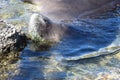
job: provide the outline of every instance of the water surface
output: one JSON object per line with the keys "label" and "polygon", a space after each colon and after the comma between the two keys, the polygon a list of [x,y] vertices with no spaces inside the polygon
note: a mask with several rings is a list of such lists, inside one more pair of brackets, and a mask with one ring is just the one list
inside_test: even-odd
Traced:
{"label": "water surface", "polygon": [[[114,50],[115,51],[120,49],[120,10],[119,8],[117,9],[109,12],[105,14],[101,15],[97,18],[77,19],[72,22],[69,24],[69,28],[68,30],[69,36],[64,37],[60,42],[46,50],[42,51],[39,51],[42,49],[35,47],[38,45],[31,44],[29,43],[26,48],[22,51],[21,51],[19,55],[16,56],[12,54],[8,55],[10,57],[6,58],[1,58],[0,73],[0,79],[5,80],[97,80],[102,79],[102,80],[107,78],[109,80],[119,80],[120,76],[120,55],[119,51],[114,54]],[[8,19],[8,21],[12,19],[14,20],[14,17]],[[103,55],[104,54],[110,54],[108,55]],[[102,55],[102,56],[98,56],[98,55]],[[97,56],[99,57],[94,57]],[[88,59],[83,59],[86,58]]]}

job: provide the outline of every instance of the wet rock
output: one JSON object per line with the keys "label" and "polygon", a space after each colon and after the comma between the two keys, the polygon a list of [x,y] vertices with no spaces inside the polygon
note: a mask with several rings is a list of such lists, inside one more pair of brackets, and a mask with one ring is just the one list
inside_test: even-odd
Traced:
{"label": "wet rock", "polygon": [[0,53],[7,53],[13,51],[18,51],[24,48],[26,44],[26,38],[25,34],[21,33],[21,31],[16,29],[15,26],[14,26],[10,24],[5,23],[7,22],[2,21],[0,23]]}

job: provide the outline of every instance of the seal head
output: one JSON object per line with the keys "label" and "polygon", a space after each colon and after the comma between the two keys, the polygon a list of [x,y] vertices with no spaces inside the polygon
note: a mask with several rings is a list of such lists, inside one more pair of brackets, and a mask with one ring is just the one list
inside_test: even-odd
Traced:
{"label": "seal head", "polygon": [[64,33],[65,33],[66,27],[63,26],[63,25],[52,22],[51,20],[44,16],[40,14],[36,13],[32,14],[32,15],[30,19],[28,31],[32,39],[37,39],[46,41],[55,42],[59,42]]}

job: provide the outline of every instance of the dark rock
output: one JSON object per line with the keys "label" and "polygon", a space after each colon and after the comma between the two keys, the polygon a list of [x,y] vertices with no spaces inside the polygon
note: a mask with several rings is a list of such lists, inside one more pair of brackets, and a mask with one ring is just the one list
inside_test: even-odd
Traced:
{"label": "dark rock", "polygon": [[0,22],[0,54],[3,53],[8,53],[12,51],[18,51],[24,48],[26,44],[26,39],[27,39],[25,35],[26,34],[23,34],[19,29],[19,31],[15,28],[16,27],[10,24],[5,23],[7,22],[1,21]]}

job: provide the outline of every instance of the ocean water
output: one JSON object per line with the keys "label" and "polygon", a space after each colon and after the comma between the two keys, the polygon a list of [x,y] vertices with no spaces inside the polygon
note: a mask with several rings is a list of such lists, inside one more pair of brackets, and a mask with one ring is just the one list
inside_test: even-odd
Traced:
{"label": "ocean water", "polygon": [[[18,75],[14,76],[13,80],[86,80],[85,77],[86,79],[88,74],[89,78],[89,79],[93,79],[98,78],[95,76],[99,76],[98,73],[103,72],[109,72],[110,66],[108,66],[109,62],[108,62],[102,61],[106,58],[101,59],[101,57],[95,57],[95,56],[107,54],[114,54],[114,52],[119,50],[120,48],[120,17],[118,16],[113,15],[118,13],[117,12],[111,13],[113,12],[106,14],[105,14],[99,17],[100,18],[93,19],[87,18],[89,19],[81,19],[73,21],[70,25],[68,30],[69,36],[66,37],[61,40],[61,42],[53,46],[46,50],[42,51],[40,51],[40,48],[35,48],[35,44],[34,46],[29,45],[22,51],[20,56],[21,58],[21,60],[19,60],[19,71]],[[116,60],[115,63],[112,64],[112,66],[118,66],[114,68],[120,68],[119,60]],[[89,61],[88,57],[89,58],[91,59]],[[103,64],[100,63],[104,62],[103,63]],[[90,58],[93,57],[95,58]],[[85,58],[86,58],[88,59],[84,59]],[[100,62],[98,61],[101,60]],[[83,76],[84,74],[84,78]]]}
{"label": "ocean water", "polygon": [[119,6],[116,10],[108,12],[96,18],[78,19],[75,20],[69,24],[68,28],[68,36],[64,37],[60,42],[53,46],[48,49],[42,50],[41,52],[41,48],[37,47],[39,45],[35,45],[31,43],[28,43],[27,47],[16,56],[12,54],[9,55],[14,57],[8,59],[4,59],[1,63],[0,76],[0,80],[100,80],[98,79],[105,80],[103,79],[110,80],[119,80],[120,78],[120,55],[119,51],[120,47],[120,11]]}

